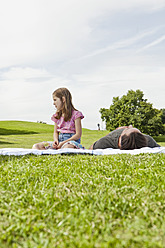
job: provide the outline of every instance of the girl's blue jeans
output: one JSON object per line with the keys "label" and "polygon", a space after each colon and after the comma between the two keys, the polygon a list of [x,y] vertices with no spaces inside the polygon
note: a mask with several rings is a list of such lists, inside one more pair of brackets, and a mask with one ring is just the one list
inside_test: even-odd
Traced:
{"label": "girl's blue jeans", "polygon": [[[60,142],[64,141],[68,139],[74,135],[76,134],[74,133],[60,133],[59,136],[59,142]],[[77,139],[79,140],[75,140],[76,142],[80,144],[81,140],[82,139]]]}
{"label": "girl's blue jeans", "polygon": [[[68,139],[74,135],[76,133],[60,133],[59,136],[59,142],[62,142]],[[75,147],[77,148],[75,149],[84,149],[84,148],[80,143],[81,139],[77,139],[79,140],[73,141],[68,142],[73,145]],[[53,143],[55,142],[49,141],[45,141],[46,142],[43,142],[46,150],[47,149],[54,149],[53,147]]]}

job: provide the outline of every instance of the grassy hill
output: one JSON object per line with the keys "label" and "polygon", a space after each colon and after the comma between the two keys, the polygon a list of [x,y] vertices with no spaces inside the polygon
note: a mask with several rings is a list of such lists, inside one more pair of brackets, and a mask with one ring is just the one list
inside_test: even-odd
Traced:
{"label": "grassy hill", "polygon": [[[53,139],[53,133],[54,127],[53,125],[38,123],[31,122],[17,121],[0,121],[0,148],[11,147],[31,148],[34,143],[37,143],[43,141],[52,141]],[[83,129],[82,132],[82,139],[81,143],[87,148],[94,142],[108,133],[108,131],[99,131],[95,130]]]}
{"label": "grassy hill", "polygon": [[[34,143],[37,143],[43,141],[49,141],[53,140],[53,131],[54,127],[53,125],[38,123],[31,122],[17,121],[0,121],[0,148],[13,147],[27,148],[31,148]],[[102,131],[95,130],[83,129],[82,132],[82,137],[81,141],[82,145],[86,147],[87,148],[97,140],[102,137],[106,135],[109,131]],[[162,137],[154,137],[158,142],[160,145],[165,146],[165,136],[160,136]]]}

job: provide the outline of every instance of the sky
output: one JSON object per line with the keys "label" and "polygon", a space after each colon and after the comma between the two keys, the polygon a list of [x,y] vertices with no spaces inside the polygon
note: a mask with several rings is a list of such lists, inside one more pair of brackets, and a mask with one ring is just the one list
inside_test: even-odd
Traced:
{"label": "sky", "polygon": [[130,89],[135,90],[139,89],[144,92],[144,97],[158,109],[165,108],[165,0],[74,0],[0,0],[0,120],[19,120],[36,122],[40,120],[52,125],[51,117],[56,111],[53,105],[52,94],[55,89],[66,86],[71,92],[75,108],[81,111],[85,117],[82,121],[83,128],[96,129],[98,122],[103,130],[106,124],[101,121],[100,108],[109,108],[114,97],[125,95]]}

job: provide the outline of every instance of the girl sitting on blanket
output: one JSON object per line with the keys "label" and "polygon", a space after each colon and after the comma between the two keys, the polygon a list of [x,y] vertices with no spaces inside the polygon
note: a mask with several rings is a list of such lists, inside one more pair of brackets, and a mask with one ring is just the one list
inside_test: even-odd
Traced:
{"label": "girl sitting on blanket", "polygon": [[79,111],[75,109],[72,103],[72,97],[70,91],[66,88],[59,88],[53,92],[53,99],[57,112],[52,116],[51,120],[55,121],[54,130],[54,142],[49,141],[40,143],[34,144],[32,148],[35,149],[43,150],[50,149],[71,148],[76,148],[78,149],[83,148],[80,142],[81,137],[82,133],[81,119],[85,118],[84,117],[83,114]]}

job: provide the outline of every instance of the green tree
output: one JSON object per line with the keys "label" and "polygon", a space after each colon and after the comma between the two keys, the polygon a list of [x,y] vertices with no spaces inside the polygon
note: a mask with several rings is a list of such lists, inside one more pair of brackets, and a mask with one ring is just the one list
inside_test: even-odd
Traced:
{"label": "green tree", "polygon": [[142,91],[140,90],[132,91],[134,90],[129,90],[127,94],[122,96],[121,98],[117,97],[113,97],[113,102],[109,109],[101,108],[100,111],[102,120],[106,122],[106,129],[111,131],[115,129],[120,126],[126,126],[131,124],[135,127],[139,129],[144,133],[151,135],[156,135],[163,134],[164,132],[164,127],[162,121],[162,111],[155,108],[153,108],[152,104],[147,102],[147,99],[144,99],[144,95]]}
{"label": "green tree", "polygon": [[162,116],[161,114],[162,123],[165,124],[165,108],[163,108],[162,110],[161,108]]}

